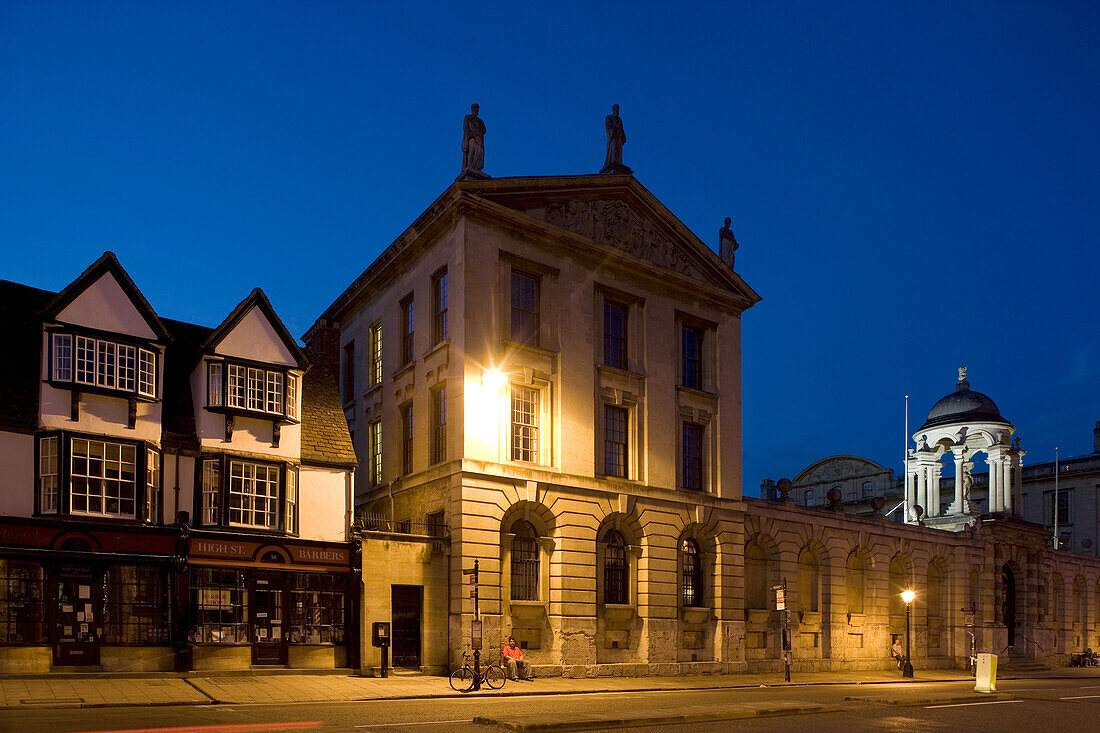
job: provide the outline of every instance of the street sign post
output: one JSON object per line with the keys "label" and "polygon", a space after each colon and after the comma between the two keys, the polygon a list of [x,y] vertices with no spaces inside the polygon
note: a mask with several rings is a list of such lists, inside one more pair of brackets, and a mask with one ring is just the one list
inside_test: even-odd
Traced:
{"label": "street sign post", "polygon": [[784,619],[782,645],[783,649],[785,669],[785,681],[790,683],[790,669],[791,665],[792,649],[790,629],[790,610],[787,608],[785,600],[786,590],[786,579],[784,578],[781,584],[772,587],[776,594],[776,610],[784,612]]}

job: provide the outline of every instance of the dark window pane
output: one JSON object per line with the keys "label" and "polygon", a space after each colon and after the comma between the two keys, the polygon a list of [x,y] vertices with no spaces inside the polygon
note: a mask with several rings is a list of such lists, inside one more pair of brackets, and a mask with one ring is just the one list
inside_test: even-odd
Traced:
{"label": "dark window pane", "polygon": [[538,600],[539,557],[537,535],[532,525],[528,522],[521,520],[512,525],[513,538],[511,545],[511,600],[531,601]]}
{"label": "dark window pane", "polygon": [[699,491],[703,488],[703,426],[697,424],[684,422],[683,426],[682,445],[682,466],[681,471],[682,487]]}
{"label": "dark window pane", "polygon": [[627,369],[626,348],[626,305],[610,301],[605,301],[604,308],[604,365],[622,369]]}
{"label": "dark window pane", "polygon": [[703,587],[702,564],[697,544],[692,540],[686,538],[681,545],[682,600],[684,607],[697,607],[703,605]]}
{"label": "dark window pane", "polygon": [[513,271],[511,281],[511,337],[514,341],[538,346],[539,316],[539,283],[536,277],[519,272]]}
{"label": "dark window pane", "polygon": [[694,389],[702,389],[703,384],[702,363],[702,329],[683,326],[682,331],[682,382],[683,386]]}
{"label": "dark window pane", "polygon": [[604,602],[610,604],[629,604],[628,566],[624,541],[622,535],[617,531],[613,530],[607,533],[604,560]]}

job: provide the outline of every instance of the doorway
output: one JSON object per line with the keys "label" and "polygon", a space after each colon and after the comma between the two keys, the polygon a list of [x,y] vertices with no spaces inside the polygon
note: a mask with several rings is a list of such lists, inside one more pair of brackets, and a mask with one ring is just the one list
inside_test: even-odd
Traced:
{"label": "doorway", "polygon": [[251,601],[252,619],[252,665],[285,665],[287,661],[287,651],[284,622],[284,612],[286,593],[285,577],[278,573],[256,573],[253,584]]}
{"label": "doorway", "polygon": [[57,666],[96,666],[100,664],[100,646],[103,627],[103,577],[101,571],[85,567],[61,567],[51,585],[53,600],[55,638],[53,662]]}
{"label": "doorway", "polygon": [[419,669],[421,662],[421,623],[423,586],[392,585],[392,598],[391,612],[392,626],[392,666]]}
{"label": "doorway", "polygon": [[1002,616],[1007,630],[1007,647],[1014,647],[1016,634],[1016,594],[1014,573],[1007,562],[1002,569],[1002,583],[1004,595],[1003,610]]}

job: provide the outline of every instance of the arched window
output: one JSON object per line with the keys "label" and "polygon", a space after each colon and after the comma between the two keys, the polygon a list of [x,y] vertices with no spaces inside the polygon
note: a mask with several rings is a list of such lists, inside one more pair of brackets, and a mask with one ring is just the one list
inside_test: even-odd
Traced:
{"label": "arched window", "polygon": [[805,506],[813,506],[815,499],[815,494],[813,489],[808,489],[810,490],[806,490],[804,497],[804,502]]}
{"label": "arched window", "polygon": [[820,611],[820,567],[816,554],[809,550],[804,550],[799,559],[799,603],[802,611],[815,612]]}
{"label": "arched window", "polygon": [[856,551],[849,555],[846,566],[846,589],[848,613],[861,614],[865,613],[865,574],[866,566],[864,560]]}
{"label": "arched window", "polygon": [[1051,621],[1056,624],[1061,623],[1063,615],[1063,594],[1062,579],[1060,575],[1056,574],[1053,580],[1053,589],[1051,605]]}
{"label": "arched window", "polygon": [[532,524],[520,519],[512,525],[513,538],[511,544],[511,599],[519,601],[538,601],[539,555],[537,534]]}
{"label": "arched window", "polygon": [[1095,587],[1094,594],[1095,598],[1094,600],[1097,611],[1096,615],[1094,618],[1094,625],[1098,628],[1100,628],[1100,580],[1098,580]]}
{"label": "arched window", "polygon": [[1074,616],[1073,620],[1074,624],[1084,626],[1086,622],[1087,613],[1086,609],[1085,582],[1083,578],[1079,577],[1075,580],[1073,591],[1073,612]]}
{"label": "arched window", "polygon": [[[980,572],[976,569],[972,569],[969,578],[969,596],[971,612],[977,616],[980,609]],[[1046,594],[1039,595],[1042,597]]]}
{"label": "arched window", "polygon": [[938,564],[933,564],[929,566],[927,574],[926,599],[927,616],[930,618],[942,618],[944,605],[943,592],[943,573]]}
{"label": "arched window", "polygon": [[862,496],[864,498],[871,497],[873,493],[872,482],[868,481],[864,481],[861,486]]}
{"label": "arched window", "polygon": [[629,595],[628,566],[625,542],[622,535],[617,530],[611,530],[605,535],[604,564],[604,604],[629,604]]}
{"label": "arched window", "polygon": [[766,553],[759,543],[752,542],[747,545],[745,550],[746,584],[746,608],[753,609],[769,609],[769,591]]}
{"label": "arched window", "polygon": [[702,559],[698,546],[693,539],[684,539],[681,546],[682,594],[682,603],[684,607],[700,607],[704,605],[704,592]]}

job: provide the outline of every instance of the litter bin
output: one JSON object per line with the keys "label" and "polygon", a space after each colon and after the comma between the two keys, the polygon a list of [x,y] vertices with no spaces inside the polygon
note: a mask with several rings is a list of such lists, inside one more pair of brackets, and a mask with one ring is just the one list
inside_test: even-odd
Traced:
{"label": "litter bin", "polygon": [[996,683],[997,655],[988,653],[978,653],[977,658],[976,679],[975,692],[996,692]]}

